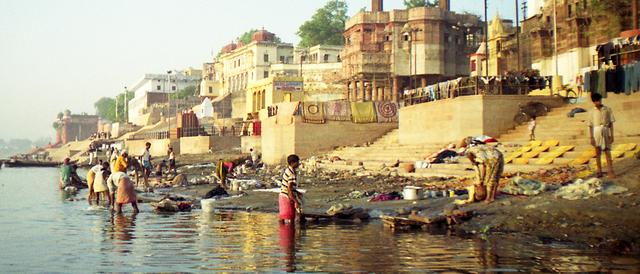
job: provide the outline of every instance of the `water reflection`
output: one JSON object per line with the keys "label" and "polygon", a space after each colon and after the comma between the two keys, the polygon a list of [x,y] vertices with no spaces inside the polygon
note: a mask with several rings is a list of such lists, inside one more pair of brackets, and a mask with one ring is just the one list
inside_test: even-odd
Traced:
{"label": "water reflection", "polygon": [[295,258],[296,254],[295,250],[296,240],[296,225],[291,223],[280,223],[279,228],[279,244],[281,252],[283,255],[282,260],[285,265],[284,271],[289,272],[293,272],[296,270],[295,263]]}
{"label": "water reflection", "polygon": [[[494,236],[485,240],[474,238],[470,239],[422,231],[400,232],[386,229],[377,221],[361,224],[314,224],[301,227],[279,223],[275,214],[230,212],[204,213],[199,211],[162,215],[154,213],[149,205],[141,205],[141,214],[115,214],[106,208],[87,208],[86,201],[61,201],[61,192],[53,182],[58,170],[37,170],[33,172],[16,172],[9,169],[0,171],[0,243],[0,268],[5,272],[142,272],[415,272],[587,272],[637,272],[640,262],[637,257],[602,254],[595,250],[583,249],[565,245],[547,245],[514,237]],[[87,190],[82,190],[78,195],[83,198]],[[52,181],[43,181],[48,175]]]}

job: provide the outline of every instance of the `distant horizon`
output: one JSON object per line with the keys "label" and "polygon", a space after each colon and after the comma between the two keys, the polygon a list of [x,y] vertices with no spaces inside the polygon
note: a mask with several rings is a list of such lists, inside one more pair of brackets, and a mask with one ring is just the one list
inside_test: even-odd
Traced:
{"label": "distant horizon", "polygon": [[[203,63],[211,61],[218,50],[247,30],[264,28],[278,35],[283,41],[297,45],[300,39],[295,33],[300,25],[328,1],[209,1],[197,0],[176,2],[167,0],[111,1],[91,1],[71,0],[57,1],[35,0],[6,0],[0,2],[0,61],[0,92],[3,96],[3,105],[0,109],[1,139],[25,138],[32,140],[43,138],[53,139],[55,132],[51,126],[58,112],[68,109],[75,113],[95,114],[94,104],[100,97],[113,97],[124,90],[124,86],[131,86],[146,73],[161,73],[171,69],[201,68]],[[505,19],[514,19],[515,11],[511,0],[490,0],[489,20],[498,12]],[[452,0],[452,11],[483,15],[483,1]],[[370,1],[348,0],[350,17],[364,7],[369,10]],[[401,0],[384,2],[384,10],[404,8]]]}

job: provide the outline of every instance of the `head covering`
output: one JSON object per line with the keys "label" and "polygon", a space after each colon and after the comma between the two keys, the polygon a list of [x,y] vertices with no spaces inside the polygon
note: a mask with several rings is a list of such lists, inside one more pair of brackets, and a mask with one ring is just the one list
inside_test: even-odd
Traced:
{"label": "head covering", "polygon": [[120,154],[121,155],[127,154],[127,150],[125,150],[123,149]]}

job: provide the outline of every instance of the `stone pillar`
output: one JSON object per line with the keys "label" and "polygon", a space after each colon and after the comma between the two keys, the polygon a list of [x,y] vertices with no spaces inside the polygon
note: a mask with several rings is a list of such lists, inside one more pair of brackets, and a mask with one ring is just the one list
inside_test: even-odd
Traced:
{"label": "stone pillar", "polygon": [[351,100],[353,102],[357,101],[357,96],[358,82],[359,81],[355,80],[352,82],[353,84]]}
{"label": "stone pillar", "polygon": [[351,93],[351,81],[348,81],[346,84],[346,100],[349,101],[350,101]]}
{"label": "stone pillar", "polygon": [[361,84],[361,95],[362,101],[365,101],[366,88],[365,84],[365,80],[360,80]]}
{"label": "stone pillar", "polygon": [[378,99],[378,92],[377,81],[373,80],[375,81],[372,81],[372,88],[371,101],[377,101]]}
{"label": "stone pillar", "polygon": [[385,87],[383,86],[379,88],[378,99],[378,101],[384,101],[385,99]]}
{"label": "stone pillar", "polygon": [[391,94],[391,100],[394,102],[398,102],[398,96],[400,88],[400,82],[399,84],[400,77],[396,76],[393,80],[393,86]]}

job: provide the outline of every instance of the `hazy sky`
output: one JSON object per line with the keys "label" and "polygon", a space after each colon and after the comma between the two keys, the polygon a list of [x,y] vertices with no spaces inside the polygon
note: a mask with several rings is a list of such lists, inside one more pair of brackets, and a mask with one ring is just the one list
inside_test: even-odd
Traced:
{"label": "hazy sky", "polygon": [[[0,96],[0,138],[26,137],[32,139],[53,135],[52,123],[57,113],[65,109],[94,114],[93,103],[102,96],[113,96],[142,77],[144,73],[160,73],[170,69],[198,68],[223,46],[248,29],[263,27],[281,37],[283,41],[296,43],[300,40],[295,34],[298,27],[327,2],[320,0],[112,0],[107,1],[67,0],[0,0]],[[504,18],[513,18],[515,13],[512,0],[489,0],[490,19],[498,10]],[[483,0],[451,0],[453,10],[483,14]],[[370,0],[348,0],[351,14],[370,5]],[[402,7],[402,0],[386,0],[385,10]]]}

